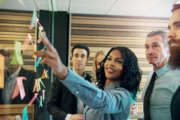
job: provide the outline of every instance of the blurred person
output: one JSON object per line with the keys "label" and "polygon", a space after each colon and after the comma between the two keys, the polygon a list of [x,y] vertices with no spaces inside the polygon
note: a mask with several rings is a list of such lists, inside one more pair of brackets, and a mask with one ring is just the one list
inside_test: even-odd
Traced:
{"label": "blurred person", "polygon": [[102,51],[97,51],[95,55],[95,59],[94,57],[95,61],[95,70],[101,69],[100,68],[100,64],[104,58],[105,56],[105,55],[104,51],[100,50]]}
{"label": "blurred person", "polygon": [[[4,56],[5,58],[5,83],[4,88],[0,90],[0,104],[28,104],[33,97],[34,95],[33,91],[34,83],[34,82],[37,77],[36,73],[32,71],[24,69],[21,64],[15,63],[17,64],[11,64],[10,62],[13,56],[13,50],[7,49],[0,49],[0,54]],[[13,91],[15,91],[16,87],[16,78],[18,77],[25,77],[26,79],[27,80],[23,80],[23,84],[26,95],[25,95],[24,99],[21,99],[20,93],[17,93],[16,96],[13,96]]]}
{"label": "blurred person", "polygon": [[94,80],[96,80],[95,83],[96,85],[99,80],[100,75],[99,77],[100,73],[100,69],[101,63],[105,56],[105,55],[104,51],[100,50],[102,51],[97,51],[95,55],[94,61],[95,65],[94,67],[95,69],[95,75]]}

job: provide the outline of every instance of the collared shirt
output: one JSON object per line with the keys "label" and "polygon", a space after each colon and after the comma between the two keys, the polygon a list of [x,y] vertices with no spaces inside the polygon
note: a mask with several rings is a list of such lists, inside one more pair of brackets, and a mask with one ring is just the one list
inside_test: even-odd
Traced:
{"label": "collared shirt", "polygon": [[61,81],[64,85],[68,87],[70,91],[83,101],[87,106],[86,107],[84,110],[84,120],[127,120],[129,114],[130,108],[130,99],[129,93],[126,89],[119,87],[119,82],[112,84],[105,88],[105,90],[102,90],[98,88],[92,84],[88,82],[78,75],[70,70],[68,70],[68,74],[65,80]]}
{"label": "collared shirt", "polygon": [[151,120],[171,120],[171,117],[170,106],[173,95],[180,84],[180,70],[176,69],[177,70],[171,70],[168,65],[166,65],[156,72],[158,77],[155,82],[154,89],[153,89],[150,101],[150,112]]}
{"label": "collared shirt", "polygon": [[[164,65],[162,68],[157,71],[156,72],[158,79],[160,77],[167,72],[171,70],[170,69],[168,65]],[[152,76],[154,71],[150,73],[146,82],[144,86],[144,88],[142,94],[142,99],[144,100],[145,93],[147,89],[147,87],[148,87]]]}

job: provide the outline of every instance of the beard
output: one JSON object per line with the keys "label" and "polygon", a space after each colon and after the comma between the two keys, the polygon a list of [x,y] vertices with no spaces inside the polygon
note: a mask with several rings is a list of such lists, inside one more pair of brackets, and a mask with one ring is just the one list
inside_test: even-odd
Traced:
{"label": "beard", "polygon": [[180,44],[177,46],[170,47],[170,54],[169,63],[172,68],[173,69],[180,68]]}

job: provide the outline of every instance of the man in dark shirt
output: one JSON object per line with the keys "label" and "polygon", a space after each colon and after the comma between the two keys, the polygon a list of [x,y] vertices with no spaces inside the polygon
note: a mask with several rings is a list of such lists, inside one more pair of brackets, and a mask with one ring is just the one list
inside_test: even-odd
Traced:
{"label": "man in dark shirt", "polygon": [[[56,79],[55,79],[52,84],[48,102],[48,110],[51,115],[52,113],[53,119],[54,120],[71,120],[75,119],[78,120],[82,120],[83,118],[82,111],[83,113],[83,103],[72,94],[63,84]],[[77,44],[79,45],[75,45],[72,49],[72,69],[78,74],[83,77],[90,82],[91,82],[91,76],[86,72],[85,71],[85,67],[89,57],[89,49],[87,46]]]}

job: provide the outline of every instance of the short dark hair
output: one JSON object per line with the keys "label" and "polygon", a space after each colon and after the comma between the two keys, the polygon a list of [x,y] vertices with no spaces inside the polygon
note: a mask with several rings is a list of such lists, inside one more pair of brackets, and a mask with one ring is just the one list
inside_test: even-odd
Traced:
{"label": "short dark hair", "polygon": [[147,37],[152,37],[158,35],[162,37],[164,46],[167,47],[168,47],[168,43],[167,32],[166,32],[162,30],[157,30],[159,31],[153,31],[147,34]]}
{"label": "short dark hair", "polygon": [[77,45],[74,45],[71,52],[73,56],[74,49],[75,50],[77,48],[83,49],[86,50],[87,54],[87,57],[89,57],[90,51],[88,47],[88,46],[80,44],[75,44]]}

